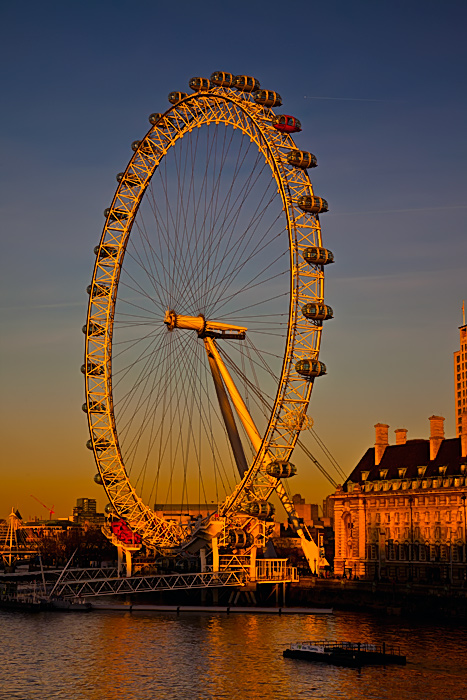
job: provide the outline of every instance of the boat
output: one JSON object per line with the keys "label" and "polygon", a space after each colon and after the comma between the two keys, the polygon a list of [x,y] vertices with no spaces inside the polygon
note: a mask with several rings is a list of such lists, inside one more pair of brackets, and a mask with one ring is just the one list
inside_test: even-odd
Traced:
{"label": "boat", "polygon": [[358,642],[334,641],[322,641],[310,641],[290,644],[290,648],[283,651],[283,657],[325,663],[340,666],[347,666],[358,667],[379,664],[383,665],[392,664],[406,665],[406,656],[400,653],[400,648],[393,645],[389,645],[384,642],[380,644],[374,644]]}

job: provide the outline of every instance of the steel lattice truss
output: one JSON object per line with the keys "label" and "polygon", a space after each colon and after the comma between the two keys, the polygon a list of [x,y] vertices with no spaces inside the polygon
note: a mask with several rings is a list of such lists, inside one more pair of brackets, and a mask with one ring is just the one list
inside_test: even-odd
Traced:
{"label": "steel lattice truss", "polygon": [[138,576],[126,578],[111,577],[97,578],[81,578],[77,580],[74,576],[65,576],[54,589],[54,595],[59,598],[87,597],[173,590],[183,590],[203,588],[219,588],[245,585],[246,575],[239,571],[224,571],[220,572],[213,572],[149,576]]}
{"label": "steel lattice truss", "polygon": [[255,103],[250,95],[229,88],[213,87],[184,98],[165,113],[160,121],[151,127],[132,157],[114,196],[105,224],[96,258],[87,316],[85,363],[87,413],[93,450],[103,484],[113,507],[149,545],[159,548],[178,546],[190,537],[181,524],[158,517],[142,499],[128,477],[119,443],[112,393],[112,343],[117,292],[125,253],[135,217],[155,170],[178,141],[198,128],[208,125],[225,125],[241,131],[255,145],[269,167],[281,200],[288,234],[290,290],[287,338],[281,373],[269,421],[262,437],[261,448],[241,481],[220,508],[220,514],[226,517],[239,511],[247,493],[266,500],[275,489],[289,514],[295,511],[280,479],[268,476],[264,467],[272,460],[288,462],[303,424],[313,385],[313,379],[303,378],[294,367],[300,359],[318,358],[323,322],[307,320],[299,311],[305,303],[323,301],[323,265],[309,265],[303,258],[304,248],[322,245],[319,217],[302,211],[296,202],[304,195],[313,195],[312,185],[306,170],[293,167],[287,160],[287,154],[297,147],[289,134],[280,133],[271,124],[274,111]]}

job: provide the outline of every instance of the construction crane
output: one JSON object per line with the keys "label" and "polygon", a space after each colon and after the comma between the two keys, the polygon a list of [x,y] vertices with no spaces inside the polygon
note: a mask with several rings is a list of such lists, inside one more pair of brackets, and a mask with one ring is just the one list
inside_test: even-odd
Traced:
{"label": "construction crane", "polygon": [[53,505],[50,507],[47,506],[35,496],[33,495],[30,496],[33,498],[39,503],[47,510],[49,511],[49,520],[53,519],[52,518],[52,515],[56,513],[55,512],[53,509],[54,507]]}

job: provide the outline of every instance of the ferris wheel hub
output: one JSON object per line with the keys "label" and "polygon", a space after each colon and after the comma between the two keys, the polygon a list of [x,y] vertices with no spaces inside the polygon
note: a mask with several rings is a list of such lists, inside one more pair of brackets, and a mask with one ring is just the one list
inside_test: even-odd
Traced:
{"label": "ferris wheel hub", "polygon": [[200,338],[210,337],[215,338],[237,339],[241,340],[245,339],[247,328],[231,324],[223,323],[216,321],[207,321],[203,315],[193,316],[189,316],[177,314],[174,310],[167,310],[165,314],[164,321],[169,331],[173,331],[176,328],[182,329],[195,330]]}

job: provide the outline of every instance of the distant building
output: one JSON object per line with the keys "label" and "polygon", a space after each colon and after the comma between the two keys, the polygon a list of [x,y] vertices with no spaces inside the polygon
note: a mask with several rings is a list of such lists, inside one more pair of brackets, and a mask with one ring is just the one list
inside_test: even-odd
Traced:
{"label": "distant building", "polygon": [[215,513],[218,508],[218,504],[213,503],[209,504],[160,504],[154,503],[154,511],[157,517],[173,520],[176,520],[184,524],[189,523],[199,518],[204,518]]}
{"label": "distant building", "polygon": [[319,508],[318,504],[306,503],[304,498],[302,498],[300,494],[295,494],[292,498],[293,503],[298,517],[308,526],[312,526],[314,522],[319,520]]}
{"label": "distant building", "polygon": [[460,333],[460,350],[454,353],[454,375],[455,397],[456,435],[458,438],[462,431],[462,414],[467,412],[467,325],[463,324],[459,329]]}
{"label": "distant building", "polygon": [[87,524],[99,526],[105,523],[105,513],[97,513],[97,503],[95,499],[85,498],[78,498],[75,506],[73,509],[73,522],[83,526],[86,522]]}
{"label": "distant building", "polygon": [[396,429],[396,445],[388,445],[388,425],[380,424],[375,425],[376,437],[374,447],[369,448],[343,485],[333,494],[336,545],[334,571],[339,575],[377,579],[460,582],[467,580],[466,519],[467,470],[467,413],[462,413],[461,437],[449,439],[444,438],[444,418],[435,415],[430,418],[431,435],[429,439],[407,440],[407,429]]}
{"label": "distant building", "polygon": [[[334,537],[332,508],[333,502],[330,496],[322,502],[323,516],[319,512],[320,508],[318,504],[306,503],[305,499],[299,493],[292,496],[294,507],[301,525],[305,527],[319,548],[319,558],[311,568],[314,574],[328,569],[334,558]],[[279,557],[288,557],[290,562],[303,573],[310,567],[301,549],[300,541],[290,524],[286,523],[277,523],[266,551],[271,551],[272,546]]]}

